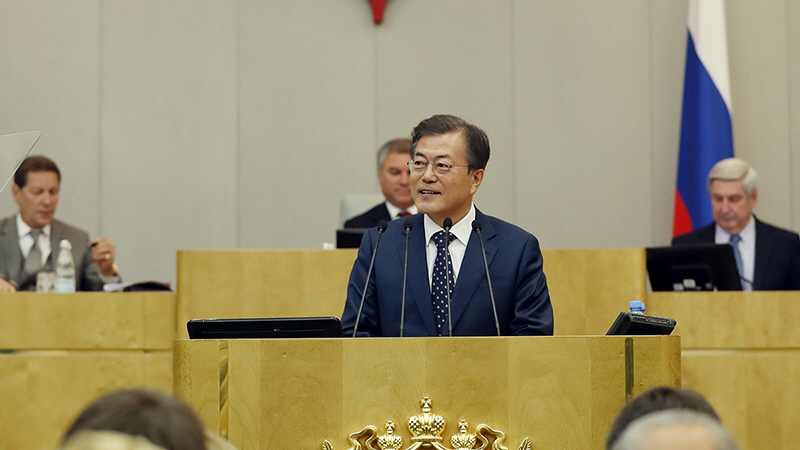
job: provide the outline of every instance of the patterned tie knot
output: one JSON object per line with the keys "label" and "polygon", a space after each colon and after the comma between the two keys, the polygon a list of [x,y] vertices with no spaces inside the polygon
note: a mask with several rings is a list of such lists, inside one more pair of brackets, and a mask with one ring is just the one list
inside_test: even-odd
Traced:
{"label": "patterned tie knot", "polygon": [[38,243],[38,238],[42,233],[43,235],[43,230],[39,229],[33,229],[30,231],[30,235],[33,237],[34,241],[34,245],[37,245]]}
{"label": "patterned tie knot", "polygon": [[406,210],[401,210],[397,215],[398,218],[401,218],[406,217],[411,215],[411,213],[410,212]]}
{"label": "patterned tie knot", "polygon": [[729,241],[731,245],[736,246],[737,246],[741,239],[740,235],[731,235]]}
{"label": "patterned tie knot", "polygon": [[[432,236],[433,240],[437,247],[440,250],[445,248],[445,241],[446,243],[448,233],[443,230],[436,233]],[[452,242],[453,236],[451,233],[449,237],[450,242]]]}

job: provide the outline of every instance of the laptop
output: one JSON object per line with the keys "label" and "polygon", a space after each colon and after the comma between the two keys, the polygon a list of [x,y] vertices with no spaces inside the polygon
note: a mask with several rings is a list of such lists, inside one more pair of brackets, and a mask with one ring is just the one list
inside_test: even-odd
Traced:
{"label": "laptop", "polygon": [[342,327],[339,319],[335,317],[296,317],[292,318],[245,318],[223,319],[192,319],[187,324],[187,329],[190,339],[225,339],[256,338],[260,339],[273,338],[295,338],[342,337]]}
{"label": "laptop", "polygon": [[646,248],[646,264],[651,286],[653,291],[734,291],[742,289],[739,275],[732,247],[727,244],[697,244],[695,245],[682,245],[667,247],[656,247]]}

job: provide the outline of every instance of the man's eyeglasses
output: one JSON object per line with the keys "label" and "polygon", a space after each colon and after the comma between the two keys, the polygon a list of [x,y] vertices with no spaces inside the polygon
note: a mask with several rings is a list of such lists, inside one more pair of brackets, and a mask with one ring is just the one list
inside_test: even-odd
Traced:
{"label": "man's eyeglasses", "polygon": [[453,164],[448,164],[441,162],[434,163],[430,163],[424,160],[413,160],[408,162],[409,169],[412,173],[419,174],[424,173],[429,165],[432,165],[433,170],[436,174],[441,176],[445,175],[449,173],[453,167],[469,167],[468,164],[461,165]]}

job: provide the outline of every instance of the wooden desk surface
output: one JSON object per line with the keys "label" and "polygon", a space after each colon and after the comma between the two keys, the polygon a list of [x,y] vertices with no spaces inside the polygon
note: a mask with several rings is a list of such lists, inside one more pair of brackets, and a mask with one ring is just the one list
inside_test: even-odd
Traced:
{"label": "wooden desk surface", "polygon": [[174,332],[176,298],[174,293],[116,293],[82,292],[68,294],[22,292],[0,294],[0,349],[152,349],[171,350]]}
{"label": "wooden desk surface", "polygon": [[717,410],[726,426],[734,435],[742,448],[763,449],[796,449],[800,440],[800,385],[796,382],[800,374],[800,327],[796,326],[800,314],[800,291],[760,291],[747,292],[650,293],[646,302],[648,314],[675,318],[679,322],[673,334],[682,336],[682,373],[683,387],[696,390],[704,395]]}
{"label": "wooden desk surface", "polygon": [[733,349],[800,348],[800,291],[759,291],[755,292],[663,292],[649,293],[646,302],[648,314],[673,318],[678,321],[674,334],[682,336],[682,349]]}
{"label": "wooden desk surface", "polygon": [[0,295],[0,401],[0,449],[55,449],[63,431],[86,405],[101,395],[118,388],[142,386],[172,392],[172,353],[176,302],[174,293],[79,293],[70,294],[10,293]]}

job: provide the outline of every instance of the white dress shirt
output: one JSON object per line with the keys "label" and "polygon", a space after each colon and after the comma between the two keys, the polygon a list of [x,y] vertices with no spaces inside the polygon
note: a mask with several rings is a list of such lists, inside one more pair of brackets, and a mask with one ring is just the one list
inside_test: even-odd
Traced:
{"label": "white dress shirt", "polygon": [[[457,223],[452,226],[451,233],[456,237],[450,244],[449,248],[454,274],[454,280],[457,280],[458,276],[465,254],[467,245],[471,235],[472,229],[472,223],[476,216],[474,204],[472,204],[470,210],[466,216]],[[426,245],[427,264],[429,279],[429,285],[432,285],[432,275],[438,249],[432,238],[435,233],[444,230],[425,214],[424,217],[424,222]]]}
{"label": "white dress shirt", "polygon": [[[404,210],[396,206],[387,201],[385,204],[392,220],[397,219],[399,214],[399,213]],[[410,214],[415,214],[418,212],[416,207],[417,206],[413,205],[406,209]]]}

